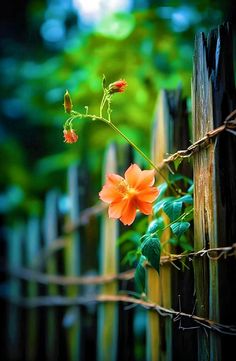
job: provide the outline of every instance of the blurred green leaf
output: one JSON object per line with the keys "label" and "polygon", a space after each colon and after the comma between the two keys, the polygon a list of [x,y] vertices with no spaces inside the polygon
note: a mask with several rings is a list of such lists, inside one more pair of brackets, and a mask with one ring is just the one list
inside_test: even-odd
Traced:
{"label": "blurred green leaf", "polygon": [[118,238],[117,243],[119,245],[120,245],[126,241],[130,241],[134,243],[135,245],[139,246],[140,244],[140,237],[141,237],[140,233],[137,232],[132,230],[130,230],[124,233]]}
{"label": "blurred green leaf", "polygon": [[116,40],[122,40],[128,37],[134,29],[135,25],[135,18],[133,14],[125,13],[115,13],[110,15],[103,19],[97,27],[96,29],[97,33],[98,33]]}

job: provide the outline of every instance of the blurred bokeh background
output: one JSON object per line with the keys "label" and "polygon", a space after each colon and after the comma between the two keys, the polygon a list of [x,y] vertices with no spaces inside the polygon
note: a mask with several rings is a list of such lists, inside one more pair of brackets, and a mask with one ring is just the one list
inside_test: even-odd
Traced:
{"label": "blurred bokeh background", "polygon": [[[191,114],[191,85],[192,63],[195,33],[206,32],[226,21],[231,22],[234,35],[236,30],[236,14],[235,1],[207,0],[192,1],[177,0],[9,0],[3,2],[0,14],[1,19],[0,26],[0,93],[0,153],[1,157],[0,180],[0,217],[1,221],[0,264],[0,296],[8,296],[6,265],[7,256],[15,267],[20,257],[27,265],[26,242],[18,242],[18,237],[31,244],[34,240],[31,229],[26,237],[13,232],[31,219],[52,218],[54,225],[69,212],[67,191],[68,185],[68,168],[74,164],[86,170],[82,184],[86,191],[84,208],[92,206],[98,202],[98,193],[101,188],[104,153],[109,143],[116,141],[119,145],[120,156],[127,164],[127,150],[124,142],[105,124],[80,120],[73,124],[80,138],[76,144],[65,144],[63,137],[63,125],[67,118],[63,106],[63,98],[66,88],[71,93],[75,111],[85,112],[87,106],[90,114],[98,114],[102,95],[102,78],[104,73],[108,83],[124,78],[129,85],[124,93],[113,95],[112,110],[113,122],[146,153],[150,155],[150,141],[152,125],[158,95],[161,89],[181,89],[183,96],[187,98],[188,110]],[[24,311],[21,316],[21,327],[15,327],[14,312],[1,300],[1,311],[5,319],[0,330],[2,347],[18,352],[14,342],[14,330],[30,344],[30,332],[22,336],[26,317]],[[97,272],[97,251],[98,225],[95,221],[82,235],[82,271]],[[144,360],[143,335],[138,333],[145,328],[144,314],[137,313],[134,325],[140,340],[136,346],[137,360]],[[86,322],[87,349],[94,355],[94,329],[89,312],[84,310]],[[48,233],[52,241],[59,235],[64,223],[60,222],[58,233],[53,233],[51,223],[44,222],[46,231],[42,242],[41,238],[42,229],[36,224],[38,231],[38,243],[45,247]],[[45,359],[40,353],[50,334],[45,332],[45,327],[38,327],[40,341],[37,346],[38,360]],[[74,316],[61,313],[59,319],[64,328],[69,328]],[[64,335],[60,329],[61,336],[57,345],[62,358],[66,352]],[[55,196],[51,189],[58,190],[60,197],[60,216],[56,218]],[[122,356],[124,348],[129,353],[130,341],[125,333],[121,335],[125,341],[119,351]],[[66,267],[70,270],[70,260],[65,268],[60,253],[57,272],[63,274]],[[128,334],[130,321],[127,314],[122,321]],[[21,360],[19,353],[13,360]],[[143,160],[139,159],[139,166],[144,165]],[[39,317],[45,324],[40,310]],[[125,248],[122,256],[128,254]],[[12,344],[6,341],[9,336]]]}
{"label": "blurred bokeh background", "polygon": [[95,198],[100,186],[100,172],[103,152],[106,145],[114,139],[120,142],[116,135],[103,124],[89,123],[83,120],[78,121],[76,125],[80,140],[74,145],[64,144],[62,134],[63,124],[66,119],[62,104],[65,89],[69,90],[73,99],[74,109],[84,112],[84,106],[89,106],[89,113],[98,114],[102,91],[101,80],[104,73],[109,83],[121,78],[127,79],[128,85],[126,93],[115,95],[113,103],[113,121],[148,154],[150,129],[157,95],[161,88],[169,89],[182,87],[184,96],[190,97],[193,46],[195,32],[206,31],[225,21],[231,21],[235,30],[235,2],[202,0],[196,1],[177,0],[173,1],[135,0],[19,0],[4,2],[4,9],[1,13],[0,41],[1,51],[0,71],[1,81],[1,119],[0,132],[1,178],[0,213],[10,223],[27,214],[39,215],[42,210],[42,200],[45,192],[56,185],[62,192],[66,185],[65,170],[72,163],[77,161],[86,163],[91,171]]}

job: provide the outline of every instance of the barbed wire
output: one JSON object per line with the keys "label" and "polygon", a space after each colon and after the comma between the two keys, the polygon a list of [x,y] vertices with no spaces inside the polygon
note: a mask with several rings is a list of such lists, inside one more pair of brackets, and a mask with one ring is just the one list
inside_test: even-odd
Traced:
{"label": "barbed wire", "polygon": [[169,163],[173,162],[178,159],[182,159],[191,157],[193,154],[209,145],[212,138],[214,138],[224,131],[227,131],[235,135],[236,135],[236,131],[233,129],[236,129],[236,108],[234,111],[229,114],[222,125],[208,132],[200,139],[195,142],[186,149],[184,150],[179,150],[175,153],[171,155],[167,158],[162,161],[157,167],[161,169],[165,166],[168,166]]}
{"label": "barbed wire", "polygon": [[[84,296],[73,297],[68,297],[56,295],[57,296],[42,296],[29,298],[21,297],[9,298],[10,302],[22,307],[30,308],[47,307],[62,307],[86,305],[93,303],[104,302],[118,302],[127,303],[133,306],[140,306],[147,310],[155,310],[160,316],[164,317],[166,316],[171,318],[174,322],[179,321],[182,319],[186,319],[191,320],[199,326],[193,328],[200,328],[201,327],[221,334],[225,334],[233,336],[236,336],[236,325],[227,325],[219,323],[209,319],[192,314],[190,314],[180,311],[169,309],[145,299],[132,297],[126,294],[109,295],[105,294],[95,295],[90,297]],[[183,330],[194,329],[191,327],[184,327]]]}
{"label": "barbed wire", "polygon": [[[8,273],[14,277],[22,279],[26,281],[32,281],[37,282],[43,284],[55,284],[63,286],[80,285],[88,285],[92,284],[96,285],[108,283],[117,280],[125,280],[127,281],[133,279],[135,270],[131,269],[121,273],[113,275],[105,275],[83,276],[71,276],[53,275],[36,271],[32,269],[23,267],[18,267],[14,269],[7,269]],[[197,257],[202,257],[206,255],[209,259],[213,261],[217,261],[222,257],[225,259],[232,256],[236,257],[236,242],[232,246],[228,247],[221,247],[208,249],[204,249],[194,252],[178,254],[173,254],[161,256],[160,261],[160,265],[162,266],[167,263],[174,265],[174,262],[179,261],[183,259],[187,259],[190,261]]]}

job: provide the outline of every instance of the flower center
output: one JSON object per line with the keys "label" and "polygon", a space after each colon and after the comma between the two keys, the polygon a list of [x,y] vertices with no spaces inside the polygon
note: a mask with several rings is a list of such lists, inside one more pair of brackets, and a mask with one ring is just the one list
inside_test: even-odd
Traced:
{"label": "flower center", "polygon": [[129,197],[129,199],[133,197],[135,194],[136,196],[137,190],[136,192],[135,188],[130,187],[126,181],[125,180],[121,181],[118,185],[117,188],[120,193],[122,193],[123,197],[123,199],[128,199]]}

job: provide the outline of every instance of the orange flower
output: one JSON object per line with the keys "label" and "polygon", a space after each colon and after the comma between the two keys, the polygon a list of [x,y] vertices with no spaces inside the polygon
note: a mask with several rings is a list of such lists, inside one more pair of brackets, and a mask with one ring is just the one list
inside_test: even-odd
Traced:
{"label": "orange flower", "polygon": [[134,221],[137,209],[146,215],[152,214],[152,202],[154,202],[158,196],[159,190],[153,186],[154,182],[154,170],[141,170],[138,165],[132,164],[126,171],[124,177],[114,174],[108,174],[107,177],[106,183],[99,194],[101,200],[109,204],[109,209],[108,213],[110,218],[119,219],[125,225],[131,225]]}
{"label": "orange flower", "polygon": [[63,133],[64,135],[64,142],[69,143],[73,143],[77,142],[78,138],[78,136],[73,129],[64,129]]}
{"label": "orange flower", "polygon": [[127,85],[127,82],[124,80],[121,79],[115,82],[110,84],[108,90],[109,90],[109,94],[112,94],[116,92],[124,92]]}

